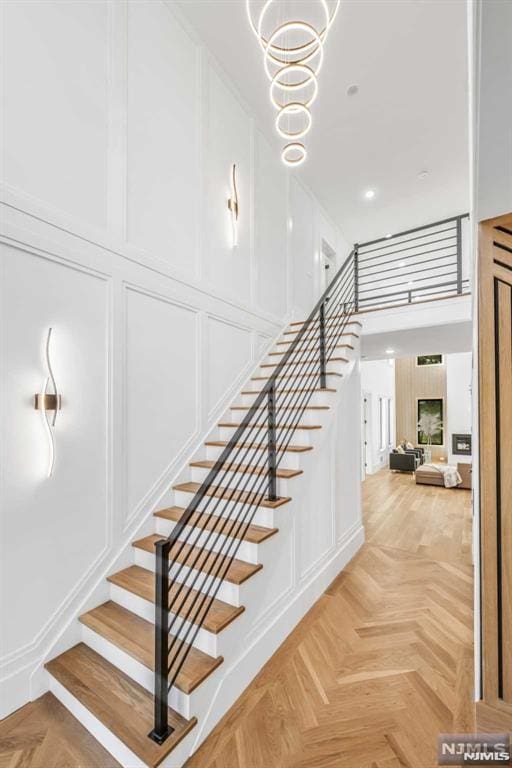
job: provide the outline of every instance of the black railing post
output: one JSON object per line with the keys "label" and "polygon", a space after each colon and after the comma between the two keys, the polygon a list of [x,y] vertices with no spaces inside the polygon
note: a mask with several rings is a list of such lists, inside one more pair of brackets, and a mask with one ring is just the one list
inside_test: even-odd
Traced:
{"label": "black railing post", "polygon": [[268,498],[271,502],[277,500],[277,463],[276,424],[276,402],[275,383],[272,383],[268,391],[267,402],[268,448]]}
{"label": "black railing post", "polygon": [[358,313],[359,307],[359,265],[358,244],[355,244],[354,247],[353,264],[354,270],[354,311]]}
{"label": "black railing post", "polygon": [[325,303],[322,303],[319,312],[319,345],[320,367],[320,388],[325,389],[326,387],[326,367],[325,344]]}
{"label": "black railing post", "polygon": [[462,293],[463,280],[462,273],[462,224],[461,217],[458,217],[456,221],[456,231],[457,263],[457,293],[460,294]]}
{"label": "black railing post", "polygon": [[154,703],[154,728],[148,736],[161,745],[174,729],[168,724],[168,686],[169,610],[169,554],[171,545],[169,539],[162,539],[156,543],[155,548],[156,563],[155,602],[155,680]]}

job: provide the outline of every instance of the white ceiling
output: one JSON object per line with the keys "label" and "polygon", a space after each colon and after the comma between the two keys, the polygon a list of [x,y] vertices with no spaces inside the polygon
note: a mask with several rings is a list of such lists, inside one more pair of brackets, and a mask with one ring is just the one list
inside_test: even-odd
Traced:
{"label": "white ceiling", "polygon": [[[471,352],[473,327],[471,321],[462,322],[386,332],[367,335],[363,334],[361,341],[361,354],[362,360],[374,360],[407,357],[418,355],[463,352]],[[386,354],[386,350],[393,350],[393,353]]]}
{"label": "white ceiling", "polygon": [[[298,172],[349,240],[362,241],[469,210],[468,110],[466,0],[344,0],[326,41],[324,65],[319,75],[319,95],[312,108],[313,126],[307,138],[308,159]],[[184,16],[234,82],[255,117],[259,128],[275,143],[277,164],[282,141],[274,132],[274,111],[268,100],[268,82],[263,70],[262,53],[248,23],[244,0],[178,0]],[[363,191],[373,187],[378,193],[373,201],[365,201]],[[359,85],[358,95],[350,97],[345,93],[351,84]],[[419,172],[428,171],[427,179],[418,179]],[[301,0],[309,5],[316,0]]]}

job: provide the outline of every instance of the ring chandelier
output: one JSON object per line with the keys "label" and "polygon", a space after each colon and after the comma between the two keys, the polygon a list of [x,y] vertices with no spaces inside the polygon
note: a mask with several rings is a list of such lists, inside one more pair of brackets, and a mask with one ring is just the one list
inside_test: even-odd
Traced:
{"label": "ring chandelier", "polygon": [[336,0],[330,11],[326,0],[311,0],[310,5],[320,5],[323,18],[322,27],[318,30],[310,22],[294,19],[286,19],[272,29],[268,30],[271,6],[278,4],[281,12],[284,0],[265,0],[256,20],[251,7],[255,0],[246,0],[246,8],[250,25],[259,42],[264,54],[264,68],[270,83],[270,100],[277,113],[275,125],[278,134],[287,141],[281,152],[281,159],[285,165],[297,167],[305,161],[307,154],[303,140],[311,128],[312,120],[310,108],[318,95],[318,75],[323,64],[325,40],[339,9],[340,0]]}

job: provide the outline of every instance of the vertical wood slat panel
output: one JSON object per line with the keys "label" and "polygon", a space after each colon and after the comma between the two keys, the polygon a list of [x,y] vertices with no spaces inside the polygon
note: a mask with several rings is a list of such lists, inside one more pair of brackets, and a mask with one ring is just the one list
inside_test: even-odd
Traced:
{"label": "vertical wood slat panel", "polygon": [[498,657],[497,535],[496,520],[497,497],[496,490],[496,424],[495,349],[493,255],[492,227],[484,223],[480,229],[479,252],[479,415],[480,455],[480,483],[481,599],[483,700],[491,704],[497,700],[499,688],[498,675],[499,662]]}
{"label": "vertical wood slat panel", "polygon": [[498,407],[499,420],[498,429],[499,443],[498,447],[499,467],[499,518],[501,541],[501,583],[500,587],[502,670],[502,699],[512,703],[512,565],[512,339],[511,318],[512,306],[510,285],[500,280],[497,284],[497,319],[498,343],[497,347],[499,378],[498,387],[499,402]]}
{"label": "vertical wood slat panel", "polygon": [[480,474],[481,568],[483,700],[489,705],[512,705],[512,253],[507,250],[508,240],[496,227],[503,227],[512,230],[512,214],[482,223],[480,230],[479,261],[479,358]]}

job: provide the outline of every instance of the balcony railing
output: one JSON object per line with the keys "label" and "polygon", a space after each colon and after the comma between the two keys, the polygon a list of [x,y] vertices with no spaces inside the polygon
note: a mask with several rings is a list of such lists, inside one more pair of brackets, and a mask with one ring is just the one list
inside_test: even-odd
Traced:
{"label": "balcony railing", "polygon": [[469,291],[469,276],[464,257],[465,247],[463,224],[470,214],[461,215],[357,245],[354,249],[354,280],[356,288],[356,311],[363,312],[370,309],[379,309],[394,305],[459,295]]}

